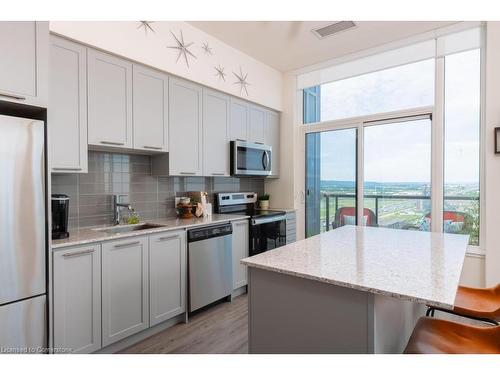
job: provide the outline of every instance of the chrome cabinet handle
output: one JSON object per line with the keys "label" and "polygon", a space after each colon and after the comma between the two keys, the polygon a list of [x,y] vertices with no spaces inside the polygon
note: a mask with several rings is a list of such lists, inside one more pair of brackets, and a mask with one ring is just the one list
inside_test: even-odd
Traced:
{"label": "chrome cabinet handle", "polygon": [[260,142],[254,142],[255,144],[264,145],[264,143]]}
{"label": "chrome cabinet handle", "polygon": [[112,145],[116,145],[121,146],[125,144],[123,143],[117,142],[105,141],[100,141],[101,144]]}
{"label": "chrome cabinet handle", "polygon": [[247,142],[246,140],[242,139],[240,139],[236,138],[236,141]]}
{"label": "chrome cabinet handle", "polygon": [[0,96],[1,96],[14,99],[21,100],[26,100],[26,97],[12,94],[6,93],[4,93],[0,92]]}
{"label": "chrome cabinet handle", "polygon": [[119,248],[126,247],[138,244],[140,244],[140,241],[133,241],[135,242],[131,242],[120,244],[113,245],[115,246],[113,247]]}
{"label": "chrome cabinet handle", "polygon": [[195,172],[178,172],[182,175],[194,175],[197,173]]}
{"label": "chrome cabinet handle", "polygon": [[52,167],[53,170],[60,170],[77,171],[82,170],[82,168],[74,167]]}
{"label": "chrome cabinet handle", "polygon": [[66,258],[79,256],[92,253],[96,250],[93,249],[89,249],[87,250],[77,251],[77,252],[62,254],[64,255],[62,256]]}
{"label": "chrome cabinet handle", "polygon": [[212,175],[217,176],[223,176],[226,174],[224,173],[211,173]]}
{"label": "chrome cabinet handle", "polygon": [[143,145],[143,148],[148,149],[158,150],[162,150],[164,148],[155,146],[149,146],[145,145],[144,147]]}
{"label": "chrome cabinet handle", "polygon": [[177,235],[168,236],[160,237],[159,236],[158,241],[162,241],[170,239],[178,238],[180,237],[179,234],[175,234]]}

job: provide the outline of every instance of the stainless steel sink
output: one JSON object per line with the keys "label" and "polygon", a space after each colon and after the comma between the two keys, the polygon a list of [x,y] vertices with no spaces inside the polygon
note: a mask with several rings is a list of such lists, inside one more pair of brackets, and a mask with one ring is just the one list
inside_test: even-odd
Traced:
{"label": "stainless steel sink", "polygon": [[123,233],[142,230],[160,228],[165,226],[163,225],[148,223],[141,223],[143,224],[123,225],[119,225],[112,227],[102,228],[96,229],[94,230],[105,232],[111,234]]}

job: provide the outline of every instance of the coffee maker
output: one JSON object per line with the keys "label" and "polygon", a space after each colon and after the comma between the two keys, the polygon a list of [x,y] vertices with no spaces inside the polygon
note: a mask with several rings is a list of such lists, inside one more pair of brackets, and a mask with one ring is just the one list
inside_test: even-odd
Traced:
{"label": "coffee maker", "polygon": [[62,194],[52,194],[51,200],[52,226],[52,239],[63,239],[69,237],[68,227],[69,205],[69,196]]}

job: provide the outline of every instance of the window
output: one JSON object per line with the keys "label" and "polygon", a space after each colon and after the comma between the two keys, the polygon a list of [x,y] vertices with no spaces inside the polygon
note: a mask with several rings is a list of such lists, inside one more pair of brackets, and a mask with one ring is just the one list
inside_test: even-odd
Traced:
{"label": "window", "polygon": [[430,220],[431,198],[430,194],[431,176],[431,123],[430,118],[419,118],[377,125],[365,126],[364,132],[364,225],[416,230],[430,231]]}
{"label": "window", "polygon": [[356,195],[357,167],[356,163],[357,153],[357,129],[347,129],[310,133],[306,135],[306,177],[307,181],[306,208],[307,214],[306,219],[307,237],[347,224],[356,225]]}
{"label": "window", "polygon": [[470,244],[479,245],[479,185],[480,153],[479,149],[480,141],[480,78],[481,60],[480,49],[470,51],[454,54],[445,57],[445,105],[444,110],[445,118],[444,141],[444,185],[443,228],[444,232],[470,234]]}
{"label": "window", "polygon": [[[306,221],[308,233],[315,234],[347,223],[340,219],[343,209],[355,210],[357,224],[426,231],[439,228],[442,219],[442,231],[449,233],[469,234],[471,245],[480,245],[480,180],[481,82],[482,28],[476,28],[441,36],[428,43],[414,45],[325,68],[319,71],[307,72],[298,79],[298,89],[318,84],[303,91],[303,131],[306,136]],[[347,179],[342,177],[346,170],[357,171],[363,172]],[[342,138],[344,132],[353,134],[349,141]],[[350,200],[345,194],[353,194],[357,197]],[[440,116],[432,117],[432,112],[443,115],[442,120]],[[356,209],[356,202],[363,206]]]}
{"label": "window", "polygon": [[[304,90],[304,124],[320,121],[328,121],[407,109],[434,105],[434,58],[418,62],[366,74],[325,84]],[[317,101],[311,102],[311,93],[318,93],[318,97],[314,97]],[[317,102],[319,97],[319,109]]]}

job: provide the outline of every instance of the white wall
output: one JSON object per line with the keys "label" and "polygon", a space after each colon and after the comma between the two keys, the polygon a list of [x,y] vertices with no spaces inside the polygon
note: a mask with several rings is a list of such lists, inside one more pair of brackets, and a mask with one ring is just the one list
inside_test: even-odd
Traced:
{"label": "white wall", "polygon": [[500,22],[487,22],[486,67],[486,108],[485,131],[485,142],[484,146],[485,154],[485,178],[486,222],[484,226],[486,238],[486,263],[485,267],[486,277],[486,285],[492,285],[500,283],[500,155],[494,155],[494,128],[500,126]]}
{"label": "white wall", "polygon": [[[114,53],[196,82],[249,100],[277,110],[282,110],[282,73],[260,62],[198,29],[185,22],[161,21],[151,24],[156,33],[149,32],[146,36],[143,29],[137,29],[138,21],[50,21],[50,27],[51,31],[79,41]],[[190,69],[182,58],[176,63],[178,51],[166,47],[177,45],[170,32],[171,31],[178,37],[182,28],[185,43],[194,42],[190,50],[196,55],[196,59],[190,58]],[[248,97],[244,92],[241,96],[239,86],[233,83],[237,80],[232,72],[239,73],[240,65],[244,73],[248,72],[249,92]],[[220,64],[224,66],[227,74],[225,82],[219,79],[214,68]],[[213,51],[213,56],[206,55],[202,49],[203,42],[208,42]]]}

